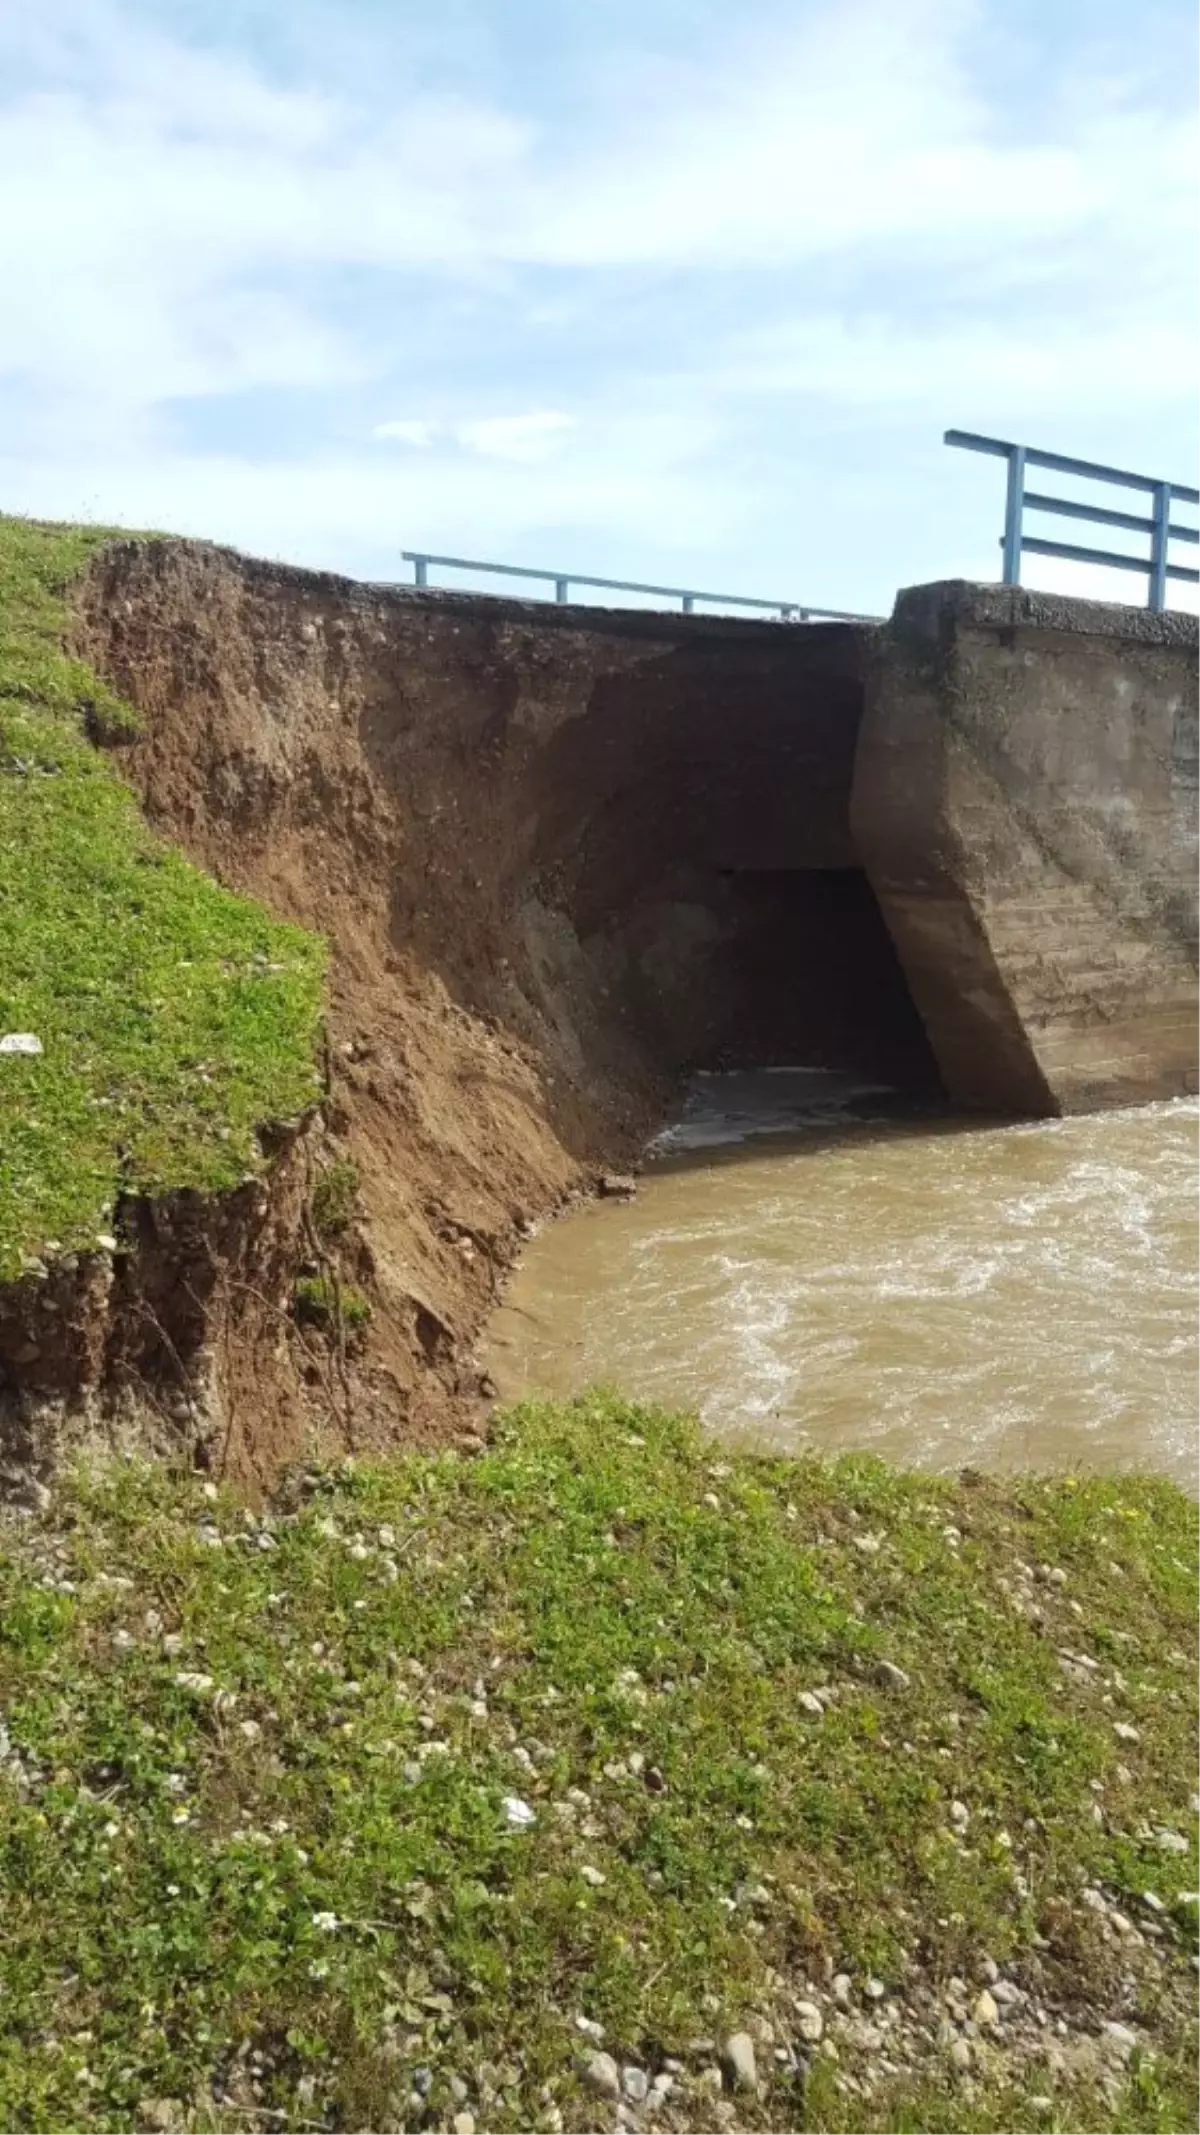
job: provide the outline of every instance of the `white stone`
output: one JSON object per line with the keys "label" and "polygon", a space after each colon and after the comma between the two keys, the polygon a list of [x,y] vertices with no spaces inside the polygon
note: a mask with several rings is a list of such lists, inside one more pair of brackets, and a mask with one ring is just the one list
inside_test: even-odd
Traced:
{"label": "white stone", "polygon": [[850,1975],[842,1972],[835,1975],[832,1982],[832,1992],[835,2003],[841,2008],[848,2008],[852,2001],[852,1981]]}
{"label": "white stone", "polygon": [[536,1812],[521,1798],[514,1796],[507,1796],[502,1799],[501,1807],[506,1820],[513,1828],[527,1828],[536,1822]]}
{"label": "white stone", "polygon": [[583,2066],[583,2079],[588,2086],[599,2095],[615,2099],[619,2098],[621,2093],[621,2074],[615,2059],[606,2052],[598,2051],[588,2056]]}
{"label": "white stone", "polygon": [[974,2003],[972,2013],[975,2022],[985,2028],[995,2028],[999,2023],[1000,2019],[998,2006],[990,1990],[984,1988]]}
{"label": "white stone", "polygon": [[725,2040],[723,2051],[723,2057],[732,2088],[744,2091],[754,2091],[757,2087],[758,2076],[756,2055],[754,2043],[748,2032],[743,2031],[732,2035]]}
{"label": "white stone", "polygon": [[44,1049],[41,1040],[35,1034],[26,1032],[15,1032],[0,1037],[0,1055],[8,1055],[28,1057],[37,1057],[42,1055]]}
{"label": "white stone", "polygon": [[798,1694],[798,1702],[803,1710],[813,1716],[818,1717],[824,1717],[824,1708],[819,1698],[812,1691],[804,1690]]}
{"label": "white stone", "polygon": [[797,2029],[801,2038],[808,2043],[814,2044],[820,2041],[824,2030],[824,2022],[821,2010],[814,2001],[802,2000],[796,2003]]}
{"label": "white stone", "polygon": [[911,1687],[911,1677],[904,1669],[887,1659],[880,1659],[876,1665],[876,1677],[884,1686],[903,1690]]}
{"label": "white stone", "polygon": [[626,2065],[621,2072],[621,2084],[624,2095],[629,2102],[636,2105],[642,2103],[646,2100],[650,2087],[649,2077],[645,2070],[635,2065]]}

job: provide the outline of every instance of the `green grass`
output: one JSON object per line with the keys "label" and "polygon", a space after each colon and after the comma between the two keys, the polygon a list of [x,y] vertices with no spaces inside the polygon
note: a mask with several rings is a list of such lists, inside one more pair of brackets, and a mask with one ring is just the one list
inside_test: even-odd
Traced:
{"label": "green grass", "polygon": [[112,763],[90,737],[112,741],[137,730],[134,714],[81,663],[62,652],[66,590],[110,533],[0,518],[0,1032],[29,1031],[43,1042],[41,1058],[0,1057],[0,1280],[55,1252],[86,1249],[108,1229],[120,1194],[231,1186],[261,1164],[255,1128],[299,1114],[315,1096],[314,1059],[323,999],[324,949],[316,938],[224,889],[152,835]]}
{"label": "green grass", "polygon": [[[830,1465],[720,1457],[685,1421],[597,1397],[513,1412],[479,1460],[421,1454],[309,1476],[273,1515],[256,1517],[198,1482],[128,1465],[65,1485],[44,1516],[9,1519],[0,1567],[0,1708],[12,1745],[0,1773],[0,2124],[7,2128],[448,2128],[466,2098],[481,2130],[612,2127],[614,2110],[580,2088],[578,2013],[601,2025],[618,2062],[682,2064],[657,2128],[713,2127],[712,2040],[758,2026],[762,2094],[732,2101],[739,2126],[784,2129],[1181,2129],[1194,2125],[1193,1993],[1196,1719],[1196,1513],[1173,1486],[1144,1480],[946,1481],[855,1458]],[[1116,2018],[1139,2033],[1132,2060],[1103,2078],[1095,2060],[1052,2073],[981,2039],[971,2078],[953,2076],[935,2012],[953,1974],[976,1984],[986,1954],[1076,2041]],[[776,2060],[796,2042],[794,2000],[811,1982],[827,2006],[831,1970],[881,1982],[907,2048],[857,2093],[863,2054]],[[1101,1925],[1082,1892],[1098,1890],[1139,1928],[1132,1944]],[[528,1829],[507,1820],[508,1795],[533,1809]],[[1186,1835],[1190,1852],[1163,1851],[1162,1830]]]}
{"label": "green grass", "polygon": [[311,1197],[311,1213],[317,1233],[324,1241],[335,1242],[344,1236],[353,1219],[360,1181],[358,1167],[351,1159],[335,1158],[322,1169],[314,1184]]}
{"label": "green grass", "polygon": [[371,1305],[363,1292],[353,1285],[337,1283],[325,1276],[303,1276],[294,1281],[292,1295],[294,1312],[300,1322],[335,1329],[339,1321],[345,1330],[360,1330],[370,1321]]}

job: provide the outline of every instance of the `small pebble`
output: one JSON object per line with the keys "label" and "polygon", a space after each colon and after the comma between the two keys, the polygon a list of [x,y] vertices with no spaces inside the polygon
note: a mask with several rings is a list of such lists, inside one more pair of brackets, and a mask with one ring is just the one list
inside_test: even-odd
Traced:
{"label": "small pebble", "polygon": [[986,1988],[981,1991],[974,2004],[972,2014],[975,2022],[985,2028],[995,2028],[1000,2022],[998,2005],[991,1992]]}
{"label": "small pebble", "polygon": [[820,2009],[814,2001],[802,2000],[796,2003],[797,2029],[801,2038],[807,2043],[816,2044],[822,2038],[824,2027],[824,2020]]}
{"label": "small pebble", "polygon": [[468,2109],[455,2114],[452,2124],[454,2135],[475,2135],[476,2125],[474,2116]]}
{"label": "small pebble", "polygon": [[876,1665],[876,1678],[883,1686],[903,1690],[911,1687],[911,1678],[905,1670],[889,1660],[881,1659]]}
{"label": "small pebble", "polygon": [[835,1975],[832,1981],[832,1992],[835,2003],[841,2008],[847,2008],[851,2006],[853,1989],[850,1975],[842,1972]]}
{"label": "small pebble", "polygon": [[639,2066],[629,2065],[621,2070],[621,2085],[624,2095],[629,2102],[636,2105],[645,2102],[651,2086],[647,2072]]}

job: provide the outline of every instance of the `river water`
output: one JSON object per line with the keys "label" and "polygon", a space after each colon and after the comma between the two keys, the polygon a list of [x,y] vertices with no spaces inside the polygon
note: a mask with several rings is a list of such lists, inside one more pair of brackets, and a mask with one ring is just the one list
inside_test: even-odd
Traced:
{"label": "river water", "polygon": [[1192,1100],[1063,1120],[995,1124],[906,1107],[886,1091],[818,1070],[780,1069],[697,1078],[680,1121],[655,1144],[633,1201],[599,1200],[562,1217],[533,1238],[488,1333],[485,1360],[504,1398],[613,1386],[634,1397],[692,1409],[724,1440],[785,1451],[869,1449],[905,1465],[1157,1470],[1197,1488],[1197,1104]]}

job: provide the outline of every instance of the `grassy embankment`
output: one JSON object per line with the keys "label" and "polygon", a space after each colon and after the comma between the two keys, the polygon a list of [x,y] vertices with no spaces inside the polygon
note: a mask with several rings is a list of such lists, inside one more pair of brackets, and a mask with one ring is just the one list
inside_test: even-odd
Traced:
{"label": "grassy embankment", "polygon": [[[44,1515],[6,1514],[0,1541],[0,2125],[14,2129],[468,2127],[611,2127],[619,2108],[586,2086],[579,2057],[610,2053],[642,2127],[1174,2129],[1192,2125],[1195,1716],[1195,1510],[1166,1484],[965,1484],[899,1476],[864,1461],[821,1466],[715,1459],[679,1421],[599,1402],[518,1416],[479,1462],[424,1455],[313,1479],[293,1510],[255,1519],[195,1482],[128,1467],[62,1484]],[[232,1184],[257,1162],[254,1126],[309,1102],[321,990],[320,945],[223,891],[152,837],[97,739],[128,729],[131,713],[61,649],[65,588],[104,533],[0,521],[0,1030],[36,1033],[41,1056],[0,1058],[0,1278],[105,1234],[120,1192]],[[722,2043],[736,2032],[755,2050],[757,2086],[722,2090]]]}
{"label": "grassy embankment", "polygon": [[[0,1769],[0,2125],[10,2129],[283,2128],[612,2128],[618,2106],[588,2087],[580,2056],[612,2053],[642,2128],[1178,2130],[1194,2126],[1196,1508],[1165,1482],[953,1480],[900,1475],[866,1459],[823,1465],[718,1457],[681,1421],[597,1397],[573,1408],[532,1408],[502,1420],[498,1442],[476,1461],[426,1454],[304,1478],[290,1508],[257,1518],[198,1484],[128,1467],[65,1487],[45,1515],[9,1519],[0,1566],[0,1703],[10,1746]],[[720,2088],[723,2043],[740,2031],[755,2045],[758,2089]]]}
{"label": "grassy embankment", "polygon": [[119,1193],[233,1185],[259,1164],[255,1127],[294,1116],[312,1102],[325,959],[319,941],[220,887],[151,834],[105,749],[93,744],[137,729],[134,714],[82,664],[62,652],[66,589],[109,533],[0,518],[0,1034],[30,1032],[43,1044],[40,1057],[0,1056],[0,1280],[10,1279],[49,1254],[90,1248],[108,1230]]}

